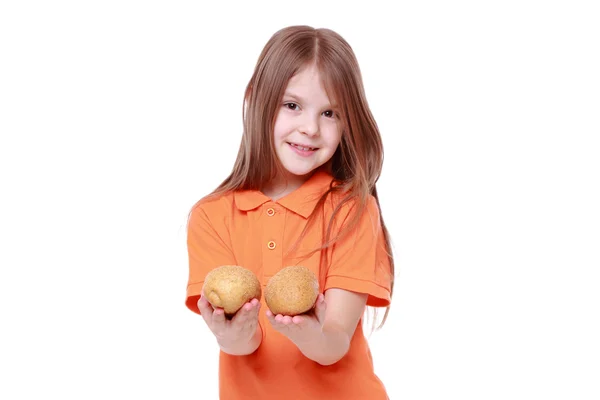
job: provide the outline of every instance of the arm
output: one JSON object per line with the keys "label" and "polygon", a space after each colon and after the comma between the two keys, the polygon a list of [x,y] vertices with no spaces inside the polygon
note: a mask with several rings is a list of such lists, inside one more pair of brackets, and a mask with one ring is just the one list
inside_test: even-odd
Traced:
{"label": "arm", "polygon": [[187,235],[187,244],[189,264],[189,275],[187,288],[186,305],[189,309],[196,313],[200,314],[198,304],[206,275],[215,268],[222,265],[238,265],[230,244],[230,240],[227,229],[222,222],[213,223],[208,216],[210,213],[219,215],[223,212],[218,209],[213,209],[205,210],[200,206],[193,209],[188,222]]}
{"label": "arm", "polygon": [[228,232],[226,228],[218,224],[215,226],[210,220],[206,211],[199,207],[194,210],[190,219],[188,229],[189,277],[186,304],[188,308],[197,313],[201,314],[208,327],[215,336],[221,350],[226,353],[233,355],[245,355],[253,353],[258,347],[262,340],[262,332],[258,320],[258,314],[261,305],[257,299],[247,302],[230,321],[225,317],[223,309],[214,307],[201,295],[205,275],[214,268],[221,265],[235,265],[236,261],[229,244]]}
{"label": "arm", "polygon": [[304,315],[292,317],[279,315],[275,316],[268,310],[267,315],[275,329],[286,335],[299,349],[306,357],[322,365],[331,365],[342,359],[349,350],[350,342],[360,319],[364,312],[367,299],[367,294],[358,293],[336,288],[331,288],[325,292],[325,296],[319,296],[313,315]]}
{"label": "arm", "polygon": [[347,291],[342,289],[333,288],[326,291],[324,301],[326,308],[323,322],[321,332],[309,340],[304,342],[297,343],[297,346],[304,355],[322,365],[330,365],[335,363],[345,356],[349,349],[350,343],[360,319],[364,312],[368,295],[365,294]]}
{"label": "arm", "polygon": [[258,323],[256,326],[255,332],[251,339],[247,342],[235,343],[222,343],[218,340],[220,348],[223,352],[232,355],[248,355],[253,353],[257,350],[260,345],[262,341],[262,329]]}
{"label": "arm", "polygon": [[[347,235],[338,241],[332,253],[331,267],[327,272],[324,301],[318,300],[315,309],[314,315],[308,314],[292,317],[288,316],[274,315],[267,310],[267,316],[274,328],[284,334],[295,344],[305,356],[323,365],[330,365],[338,361],[348,352],[351,340],[367,303],[372,306],[388,306],[390,298],[391,271],[384,239],[384,234],[380,222],[380,214],[375,198],[371,196],[357,226]],[[343,221],[347,216],[339,216]],[[351,206],[347,211],[354,211]]]}

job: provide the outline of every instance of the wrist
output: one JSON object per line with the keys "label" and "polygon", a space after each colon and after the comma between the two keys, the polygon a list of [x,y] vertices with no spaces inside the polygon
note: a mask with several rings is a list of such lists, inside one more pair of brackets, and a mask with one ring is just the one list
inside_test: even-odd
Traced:
{"label": "wrist", "polygon": [[301,352],[308,358],[322,365],[331,365],[338,361],[348,352],[350,344],[350,339],[345,332],[337,330],[318,331],[318,334],[307,340],[294,342]]}
{"label": "wrist", "polygon": [[262,330],[260,325],[258,323],[253,335],[249,338],[239,339],[235,341],[229,341],[217,338],[217,341],[222,352],[227,353],[227,354],[240,356],[252,354],[260,345],[262,341]]}

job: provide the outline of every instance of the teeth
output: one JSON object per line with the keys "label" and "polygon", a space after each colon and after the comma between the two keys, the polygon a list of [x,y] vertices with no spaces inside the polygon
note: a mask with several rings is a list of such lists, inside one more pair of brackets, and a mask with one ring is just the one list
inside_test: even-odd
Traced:
{"label": "teeth", "polygon": [[313,149],[315,148],[304,147],[291,143],[291,145],[303,151],[315,150]]}

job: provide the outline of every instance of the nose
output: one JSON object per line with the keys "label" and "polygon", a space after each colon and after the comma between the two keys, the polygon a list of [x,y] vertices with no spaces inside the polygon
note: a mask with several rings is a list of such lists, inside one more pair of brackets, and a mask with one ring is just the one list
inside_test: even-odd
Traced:
{"label": "nose", "polygon": [[307,115],[304,120],[302,125],[300,131],[304,134],[311,137],[318,135],[319,131],[319,128],[318,119],[312,116],[308,115]]}

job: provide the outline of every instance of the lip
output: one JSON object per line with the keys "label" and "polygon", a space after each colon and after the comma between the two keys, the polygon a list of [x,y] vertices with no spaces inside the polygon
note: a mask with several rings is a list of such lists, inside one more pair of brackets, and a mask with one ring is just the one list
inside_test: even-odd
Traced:
{"label": "lip", "polygon": [[312,148],[315,150],[302,150],[292,145],[292,144],[304,147],[312,147],[310,146],[302,145],[294,143],[287,142],[287,143],[292,151],[293,151],[297,154],[302,157],[309,157],[313,155],[318,149],[319,148]]}

